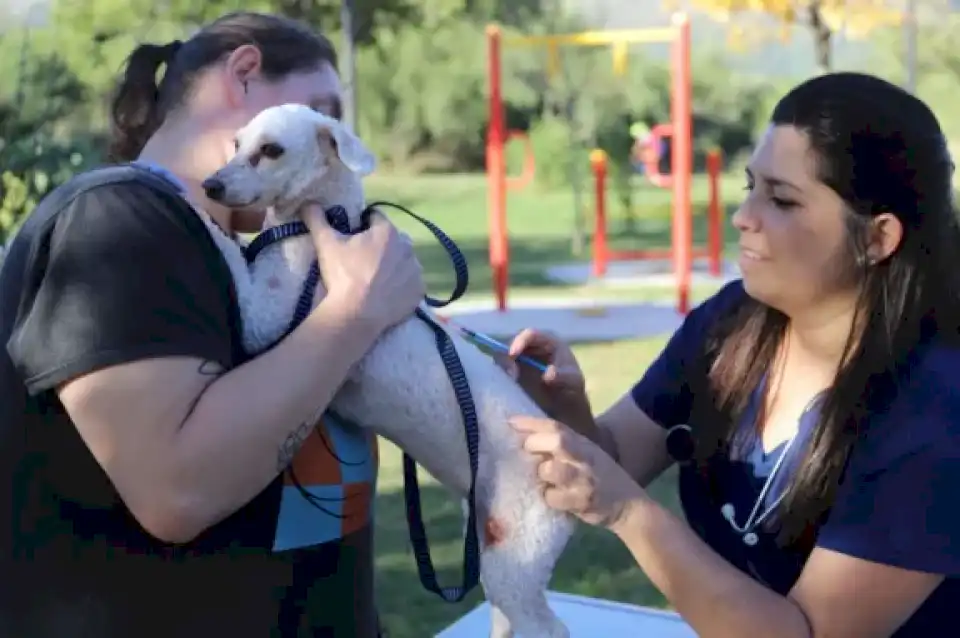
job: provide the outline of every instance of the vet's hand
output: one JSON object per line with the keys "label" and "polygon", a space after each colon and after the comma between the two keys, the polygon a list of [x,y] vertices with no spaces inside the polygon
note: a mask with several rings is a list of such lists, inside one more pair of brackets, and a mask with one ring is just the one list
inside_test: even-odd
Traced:
{"label": "vet's hand", "polygon": [[[525,329],[511,341],[509,355],[497,357],[498,363],[515,379],[543,410],[552,416],[572,424],[586,418],[591,420],[589,402],[586,396],[584,375],[571,349],[558,337],[548,332]],[[542,373],[534,367],[515,361],[521,354],[548,365],[546,371]]]}
{"label": "vet's hand", "polygon": [[309,228],[316,246],[321,277],[329,301],[338,304],[355,319],[365,322],[379,333],[412,315],[425,294],[422,269],[414,254],[412,242],[406,238],[381,214],[373,213],[369,230],[352,236],[343,235],[331,228],[321,207],[309,206],[303,212],[302,217]]}
{"label": "vet's hand", "polygon": [[530,417],[515,417],[509,422],[524,438],[523,448],[539,460],[537,474],[545,501],[552,508],[571,513],[589,524],[610,529],[616,527],[632,502],[648,498],[642,488],[604,451],[587,439],[555,420]]}

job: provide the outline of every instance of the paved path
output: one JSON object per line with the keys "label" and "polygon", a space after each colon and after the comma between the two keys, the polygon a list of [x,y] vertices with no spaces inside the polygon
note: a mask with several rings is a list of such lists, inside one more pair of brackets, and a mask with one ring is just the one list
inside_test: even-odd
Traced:
{"label": "paved path", "polygon": [[507,311],[499,312],[492,300],[458,301],[438,313],[473,330],[501,337],[511,336],[528,327],[552,331],[568,341],[609,341],[672,334],[683,320],[672,303],[644,303],[594,300],[579,298],[519,299],[511,297]]}
{"label": "paved path", "polygon": [[[676,285],[676,280],[671,262],[667,260],[633,260],[609,262],[606,276],[599,278],[592,277],[592,265],[581,261],[555,265],[547,268],[545,274],[548,279],[568,285],[580,285],[591,283],[612,287],[641,285],[655,287],[672,287]],[[698,259],[693,262],[691,281],[694,285],[702,283],[724,283],[740,276],[739,270],[735,262],[726,259],[722,264],[720,277],[708,274],[708,262],[704,259]]]}

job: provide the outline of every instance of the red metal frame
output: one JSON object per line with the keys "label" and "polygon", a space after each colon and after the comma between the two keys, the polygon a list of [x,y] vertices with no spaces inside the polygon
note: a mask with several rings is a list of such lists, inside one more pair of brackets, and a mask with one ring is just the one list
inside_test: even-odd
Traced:
{"label": "red metal frame", "polygon": [[[672,166],[669,182],[663,185],[673,188],[672,248],[666,251],[646,251],[647,256],[671,257],[677,278],[678,310],[684,314],[689,311],[690,282],[693,256],[691,194],[693,156],[692,147],[692,91],[690,61],[691,35],[689,19],[684,15],[677,15],[674,21],[674,38],[672,44],[671,126]],[[509,280],[509,247],[506,212],[507,175],[504,148],[508,139],[503,110],[501,78],[502,68],[501,54],[502,38],[498,27],[492,25],[487,28],[489,98],[489,121],[486,149],[486,163],[488,180],[489,230],[489,259],[498,310],[506,311]],[[597,218],[606,218],[600,193],[605,184],[602,179],[597,186]],[[605,232],[594,240],[602,244],[602,252],[608,255]],[[598,163],[595,157],[590,158],[596,170]]]}
{"label": "red metal frame", "polygon": [[489,96],[489,120],[486,149],[486,166],[488,177],[489,233],[489,258],[492,280],[499,310],[503,312],[506,308],[506,293],[509,281],[509,246],[506,219],[506,166],[504,150],[506,139],[505,121],[503,109],[501,87],[501,33],[498,27],[492,25],[487,28]]}
{"label": "red metal frame", "polygon": [[[608,264],[613,261],[674,259],[674,248],[617,251],[609,250],[607,240],[606,192],[607,167],[605,154],[599,150],[590,155],[595,185],[595,219],[592,275],[598,278],[606,275]],[[722,176],[722,157],[719,150],[712,150],[707,153],[706,160],[709,190],[707,215],[708,233],[706,246],[692,246],[690,250],[691,260],[707,258],[710,275],[720,276],[722,268],[723,230],[723,211],[720,184]]]}

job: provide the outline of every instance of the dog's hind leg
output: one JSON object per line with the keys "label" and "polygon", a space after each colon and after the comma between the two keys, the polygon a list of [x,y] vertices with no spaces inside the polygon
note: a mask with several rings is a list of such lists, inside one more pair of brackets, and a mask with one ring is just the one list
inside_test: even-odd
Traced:
{"label": "dog's hind leg", "polygon": [[545,592],[553,567],[553,559],[545,555],[535,556],[533,562],[520,560],[514,551],[506,544],[487,548],[482,557],[482,583],[492,610],[490,638],[511,638],[515,635],[525,638],[569,638],[569,631],[548,605]]}
{"label": "dog's hind leg", "polygon": [[491,612],[491,625],[490,638],[514,638],[514,634],[509,620],[502,610],[491,602],[490,606]]}

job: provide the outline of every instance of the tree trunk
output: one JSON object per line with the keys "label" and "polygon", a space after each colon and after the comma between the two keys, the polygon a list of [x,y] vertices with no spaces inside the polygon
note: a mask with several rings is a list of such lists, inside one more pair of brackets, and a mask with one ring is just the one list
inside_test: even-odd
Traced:
{"label": "tree trunk", "polygon": [[825,21],[821,12],[821,1],[814,1],[808,7],[808,23],[812,31],[814,41],[816,62],[818,71],[821,74],[830,72],[832,65],[832,32],[829,26]]}

